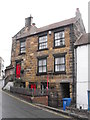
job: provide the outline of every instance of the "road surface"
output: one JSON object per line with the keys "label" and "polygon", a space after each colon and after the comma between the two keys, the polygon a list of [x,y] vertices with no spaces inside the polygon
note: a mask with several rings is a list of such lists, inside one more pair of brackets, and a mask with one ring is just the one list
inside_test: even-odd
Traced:
{"label": "road surface", "polygon": [[9,94],[0,90],[0,108],[3,108],[1,109],[3,110],[0,109],[0,116],[2,116],[2,118],[68,118],[68,116],[65,116],[61,114],[53,112],[54,111],[50,111],[46,109],[38,107],[39,106],[32,105],[32,104],[19,99],[20,98],[16,98],[16,97]]}

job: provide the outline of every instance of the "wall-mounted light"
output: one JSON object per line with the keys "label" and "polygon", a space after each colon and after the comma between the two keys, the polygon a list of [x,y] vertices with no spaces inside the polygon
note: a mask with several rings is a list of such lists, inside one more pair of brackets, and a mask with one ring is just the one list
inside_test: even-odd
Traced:
{"label": "wall-mounted light", "polygon": [[49,35],[51,35],[51,31],[49,31]]}

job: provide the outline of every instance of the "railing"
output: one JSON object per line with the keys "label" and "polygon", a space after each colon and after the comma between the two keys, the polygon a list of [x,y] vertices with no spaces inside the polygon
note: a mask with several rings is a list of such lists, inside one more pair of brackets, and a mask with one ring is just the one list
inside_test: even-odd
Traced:
{"label": "railing", "polygon": [[50,89],[46,90],[48,89],[43,90],[39,89],[30,89],[29,87],[29,89],[18,87],[10,87],[10,91],[16,93],[23,94],[23,95],[36,96],[43,96],[41,95],[45,96],[43,95],[49,95],[53,96],[54,95],[58,93],[54,90],[56,89]]}
{"label": "railing", "polygon": [[33,97],[39,97],[44,96],[48,96],[48,105],[55,107],[58,107],[58,95],[56,90],[54,89],[50,89],[46,90],[36,89],[37,90],[33,89],[29,89],[17,87],[10,87],[10,91],[14,93],[18,93],[19,94],[28,96]]}
{"label": "railing", "polygon": [[16,93],[30,96],[44,96],[45,94],[45,96],[50,94],[50,92],[51,90],[46,91],[48,90],[44,90],[36,89],[37,90],[33,89],[29,89],[17,87],[10,87],[10,91]]}

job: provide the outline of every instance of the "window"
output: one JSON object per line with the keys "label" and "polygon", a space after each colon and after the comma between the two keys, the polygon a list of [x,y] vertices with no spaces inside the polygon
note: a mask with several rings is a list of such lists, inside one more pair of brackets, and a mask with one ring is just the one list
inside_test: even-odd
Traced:
{"label": "window", "polygon": [[38,59],[38,73],[46,73],[47,71],[47,59],[45,58],[41,59]]}
{"label": "window", "polygon": [[21,41],[20,44],[20,53],[25,53],[26,52],[25,45],[25,41]]}
{"label": "window", "polygon": [[43,37],[39,37],[39,50],[46,49],[47,47],[47,36],[41,36]]}
{"label": "window", "polygon": [[59,57],[55,57],[55,59],[54,63],[55,67],[54,71],[57,72],[65,72],[65,56],[61,56]]}
{"label": "window", "polygon": [[[47,88],[47,82],[41,82],[41,93],[44,94],[46,92]],[[49,82],[48,84],[48,89],[49,87]]]}
{"label": "window", "polygon": [[60,46],[64,46],[65,44],[65,38],[64,31],[60,32],[56,32],[55,34],[55,38],[54,45],[56,47]]}

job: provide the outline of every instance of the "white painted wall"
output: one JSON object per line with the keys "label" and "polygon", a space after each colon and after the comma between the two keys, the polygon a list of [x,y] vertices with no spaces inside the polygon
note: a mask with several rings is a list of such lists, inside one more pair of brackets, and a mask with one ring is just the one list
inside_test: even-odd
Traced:
{"label": "white painted wall", "polygon": [[0,64],[1,62],[0,71],[0,80],[2,80],[3,75],[2,70],[4,70],[4,61],[0,56]]}
{"label": "white painted wall", "polygon": [[10,91],[10,87],[13,87],[14,83],[12,82],[8,82],[4,88],[2,89]]}
{"label": "white painted wall", "polygon": [[76,83],[77,89],[76,88],[77,92],[76,96],[77,95],[76,97],[77,101],[76,99],[77,103],[77,108],[81,108],[79,107],[82,106],[82,109],[88,109],[88,92],[87,94],[88,88],[88,45],[83,45],[85,46],[78,46],[77,49],[77,85]]}
{"label": "white painted wall", "polygon": [[88,83],[89,81],[88,88],[90,92],[90,43],[88,46]]}

